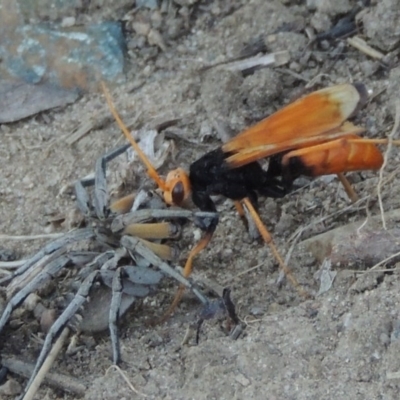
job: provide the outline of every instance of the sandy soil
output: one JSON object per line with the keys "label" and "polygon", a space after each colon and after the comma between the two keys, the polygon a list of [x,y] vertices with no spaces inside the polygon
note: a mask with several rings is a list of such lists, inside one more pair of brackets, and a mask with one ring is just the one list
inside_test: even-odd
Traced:
{"label": "sandy soil", "polygon": [[[289,283],[279,287],[276,283],[279,271],[267,248],[259,241],[253,241],[240,223],[231,202],[218,203],[221,219],[211,246],[196,260],[197,273],[230,288],[239,316],[247,325],[244,334],[235,342],[225,335],[216,320],[205,324],[199,345],[180,345],[189,324],[195,320],[200,304],[188,293],[175,315],[162,325],[148,327],[146,321],[161,315],[171,301],[176,285],[168,281],[158,295],[128,314],[121,328],[123,363],[121,367],[138,391],[154,399],[397,399],[400,381],[399,301],[399,272],[357,275],[350,265],[341,265],[332,289],[312,300],[303,300]],[[323,30],[352,8],[354,2],[315,2],[317,8],[293,1],[196,1],[183,33],[166,37],[167,51],[131,51],[127,83],[112,90],[120,112],[126,121],[137,119],[132,128],[139,128],[158,118],[179,117],[175,131],[189,141],[175,140],[176,152],[160,170],[164,173],[177,163],[186,167],[203,153],[216,147],[222,138],[216,130],[236,133],[309,90],[347,81],[362,81],[374,92],[371,101],[357,114],[356,121],[367,127],[367,137],[383,137],[393,126],[393,112],[400,84],[397,49],[385,47],[384,34],[391,38],[395,28],[385,16],[393,14],[394,2],[388,1],[364,10],[360,17],[365,25],[366,40],[387,55],[383,61],[376,61],[342,41],[335,41],[310,44],[304,29],[311,26],[318,32]],[[93,171],[95,161],[101,154],[123,142],[120,132],[111,119],[71,146],[65,141],[87,119],[100,118],[106,109],[104,98],[98,94],[87,94],[71,106],[13,124],[1,126],[1,146],[0,217],[2,234],[27,235],[66,231],[67,227],[48,223],[56,215],[70,215],[75,207],[71,183]],[[260,210],[263,219],[274,234],[277,245],[283,255],[293,249],[289,263],[299,281],[312,293],[318,292],[319,283],[313,276],[321,265],[301,242],[317,234],[354,221],[364,221],[367,214],[365,204],[352,208],[338,180],[321,178],[313,181],[303,180],[305,187],[280,200],[261,199]],[[88,387],[84,399],[108,399],[139,398],[116,372],[106,372],[112,363],[108,333],[93,336],[81,335],[78,344],[83,346],[72,356],[60,355],[53,370],[76,377]],[[262,69],[250,75],[203,67],[240,56],[245,48],[263,41],[269,51],[289,50],[292,61],[278,68]],[[2,338],[2,355],[33,362],[40,349],[40,326],[29,312],[14,317],[25,324],[11,323]],[[143,183],[144,170],[138,162],[129,164],[132,170],[125,172],[128,162],[122,157],[111,164],[110,183],[115,187],[129,188]],[[390,180],[382,186],[383,207],[387,211],[399,208],[398,151],[393,149],[384,176]],[[363,172],[348,175],[360,197],[369,196],[368,213],[380,214],[376,199],[377,173]],[[1,246],[24,258],[40,248],[46,241],[2,240]],[[188,226],[180,243],[182,263],[199,232]],[[74,396],[42,386],[38,398],[70,399]],[[39,293],[47,305],[65,293],[60,281],[55,295],[45,299],[50,290]],[[397,220],[390,220],[390,227],[397,227]],[[295,234],[301,230],[303,234],[294,241]]]}

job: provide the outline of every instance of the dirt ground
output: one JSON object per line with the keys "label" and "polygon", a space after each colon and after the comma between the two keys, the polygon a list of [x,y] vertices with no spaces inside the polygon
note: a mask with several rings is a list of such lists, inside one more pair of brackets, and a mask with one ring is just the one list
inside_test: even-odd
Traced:
{"label": "dirt ground", "polygon": [[[134,393],[118,372],[111,370],[111,348],[108,334],[82,335],[78,340],[79,350],[70,356],[61,354],[52,370],[77,378],[87,386],[86,399],[227,399],[398,399],[400,380],[400,275],[397,271],[357,274],[351,264],[336,266],[337,276],[329,291],[305,301],[288,282],[277,286],[279,270],[267,247],[257,240],[252,240],[240,222],[231,202],[220,200],[218,204],[220,221],[212,243],[195,261],[197,273],[232,289],[232,298],[247,328],[238,340],[231,340],[215,321],[206,322],[198,346],[191,337],[188,345],[181,345],[187,326],[196,320],[200,305],[191,294],[187,294],[177,311],[165,324],[149,327],[147,322],[161,315],[168,306],[176,289],[175,283],[169,280],[154,298],[148,299],[125,317],[121,327],[122,369],[140,394]],[[355,3],[348,1],[325,2],[269,1],[222,1],[176,2],[188,5],[189,17],[182,12],[164,26],[166,51],[155,50],[148,44],[130,51],[126,83],[111,90],[119,111],[132,129],[138,129],[158,119],[179,119],[171,130],[175,135],[174,150],[160,170],[163,174],[176,164],[187,167],[202,154],[218,146],[223,133],[236,133],[308,91],[343,82],[364,82],[373,93],[369,102],[356,116],[356,121],[367,128],[367,137],[384,137],[392,128],[400,84],[397,47],[393,43],[396,29],[394,16],[400,5],[396,1],[374,2],[357,16],[362,36],[372,46],[386,55],[382,60],[374,59],[342,40],[326,40],[310,43],[306,28],[322,33],[351,10]],[[27,236],[68,231],[68,224],[49,223],[58,215],[66,215],[68,222],[75,207],[72,184],[93,171],[95,160],[103,153],[123,143],[122,135],[111,118],[72,145],[68,145],[68,137],[87,121],[103,118],[106,109],[104,97],[99,94],[87,94],[71,106],[1,127],[1,146],[0,217],[2,234]],[[299,181],[303,187],[282,199],[260,199],[261,216],[272,232],[282,255],[292,251],[289,263],[297,279],[312,294],[318,293],[319,281],[314,277],[321,264],[301,242],[322,232],[357,221],[362,224],[367,215],[380,215],[376,192],[378,172],[349,173],[349,177],[361,199],[368,195],[369,201],[352,206],[336,178]],[[39,324],[29,312],[16,316],[25,323],[11,323],[2,337],[2,355],[34,363],[41,346]],[[244,51],[264,43],[268,52],[288,50],[291,61],[277,68],[265,68],[249,74],[204,67],[240,57]],[[144,170],[138,161],[128,162],[123,156],[110,164],[109,184],[118,193],[143,184]],[[399,208],[398,151],[395,147],[390,155],[381,192],[385,213]],[[19,259],[38,251],[48,240],[3,240],[1,247],[15,252]],[[187,225],[180,246],[182,263],[201,231]],[[43,385],[36,397],[46,399],[73,399],[73,395]],[[181,34],[172,35],[173,25],[182,22]],[[388,226],[395,229],[399,222],[389,217]],[[148,18],[151,11],[141,10],[137,16]],[[57,296],[67,291],[60,288],[67,280],[60,280]],[[45,298],[50,290],[39,293],[45,301],[54,301]],[[23,378],[12,376],[23,384]]]}

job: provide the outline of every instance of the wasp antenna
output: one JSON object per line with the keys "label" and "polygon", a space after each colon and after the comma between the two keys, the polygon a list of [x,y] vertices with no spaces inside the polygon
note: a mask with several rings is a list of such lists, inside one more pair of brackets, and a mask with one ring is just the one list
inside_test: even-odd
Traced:
{"label": "wasp antenna", "polygon": [[146,167],[148,175],[155,181],[162,191],[166,191],[166,186],[165,182],[158,174],[156,170],[147,157],[140,148],[136,142],[123,122],[121,118],[116,110],[109,91],[104,82],[101,82],[102,89],[104,94],[106,98],[107,103],[111,112],[115,119],[119,127],[127,139],[135,150]]}

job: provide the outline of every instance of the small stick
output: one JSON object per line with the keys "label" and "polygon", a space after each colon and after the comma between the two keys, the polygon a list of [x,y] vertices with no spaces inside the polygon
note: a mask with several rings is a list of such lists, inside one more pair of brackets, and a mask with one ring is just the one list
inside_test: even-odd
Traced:
{"label": "small stick", "polygon": [[52,366],[56,358],[68,336],[70,331],[69,328],[64,328],[64,329],[57,340],[54,345],[37,374],[25,394],[22,398],[22,400],[32,400],[37,392],[46,375]]}
{"label": "small stick", "polygon": [[388,145],[384,155],[384,160],[382,166],[379,171],[379,178],[377,188],[378,197],[379,205],[381,213],[383,229],[385,230],[387,229],[384,213],[381,190],[383,179],[383,172],[387,164],[390,152],[392,148],[393,143],[393,139],[399,128],[400,120],[400,101],[396,101],[395,110],[396,110],[395,115],[395,119],[393,127],[388,137]]}
{"label": "small stick", "polygon": [[288,63],[290,59],[290,55],[288,51],[280,51],[274,53],[268,54],[261,56],[257,56],[248,58],[241,60],[226,63],[217,65],[222,68],[232,71],[242,71],[257,68],[257,69],[269,66],[280,66]]}
{"label": "small stick", "polygon": [[107,369],[106,373],[107,375],[109,371],[113,369],[117,371],[122,377],[127,384],[130,389],[135,393],[140,396],[144,397],[148,397],[147,395],[138,391],[129,380],[125,373],[121,369],[118,365],[112,365]]}
{"label": "small stick", "polygon": [[337,176],[339,180],[343,186],[348,196],[353,203],[356,203],[359,199],[358,195],[357,194],[352,186],[343,173],[338,173]]}
{"label": "small stick", "polygon": [[384,54],[376,50],[369,45],[362,39],[359,37],[355,36],[347,39],[347,43],[367,55],[373,58],[380,60],[384,57]]}
{"label": "small stick", "polygon": [[[295,247],[301,236],[302,232],[303,231],[299,230],[297,236],[293,236],[293,240],[292,244],[287,253],[284,261],[285,265],[289,265],[289,262]],[[283,270],[281,269],[278,277],[276,282],[279,286],[280,285],[282,284],[284,279],[286,276]]]}
{"label": "small stick", "polygon": [[[58,390],[61,390],[72,394],[78,397],[83,396],[87,390],[86,386],[76,379],[69,376],[57,373],[48,373],[45,378],[45,382],[50,386]],[[12,373],[28,378],[29,378],[33,372],[34,366],[33,364],[23,362],[14,358],[2,358],[2,362],[3,366],[9,369]]]}
{"label": "small stick", "polygon": [[105,108],[95,115],[90,116],[86,121],[81,122],[79,126],[75,131],[70,133],[67,137],[65,141],[66,141],[67,145],[71,146],[82,138],[87,134],[94,129],[98,129],[104,126],[110,119],[110,117],[106,115]]}
{"label": "small stick", "polygon": [[260,263],[237,274],[230,278],[223,281],[224,285],[226,285],[239,277],[247,274],[263,266],[265,262],[261,262],[263,263]]}

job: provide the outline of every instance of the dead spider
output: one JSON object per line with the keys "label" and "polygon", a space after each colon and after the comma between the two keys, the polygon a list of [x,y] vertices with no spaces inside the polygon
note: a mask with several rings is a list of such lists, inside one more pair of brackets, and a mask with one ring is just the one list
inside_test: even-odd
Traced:
{"label": "dead spider", "polygon": [[[165,220],[190,219],[202,224],[215,217],[214,213],[196,212],[180,209],[166,209],[163,203],[155,197],[149,197],[147,192],[143,192],[135,198],[128,196],[114,203],[109,206],[106,182],[106,163],[124,152],[130,146],[124,146],[106,154],[96,162],[94,179],[88,179],[77,182],[75,186],[78,207],[84,215],[88,226],[70,232],[43,247],[12,274],[0,280],[0,285],[7,285],[5,289],[7,299],[7,303],[0,319],[0,334],[6,325],[13,311],[31,294],[41,288],[67,267],[74,266],[79,267],[75,277],[78,289],[66,308],[50,327],[25,392],[29,390],[50,352],[56,338],[68,335],[69,329],[81,331],[84,320],[80,322],[77,313],[93,294],[93,288],[101,283],[112,288],[111,300],[109,305],[108,320],[113,352],[113,361],[115,365],[121,361],[118,337],[118,320],[135,301],[154,293],[163,277],[168,276],[173,278],[190,289],[205,306],[210,302],[195,286],[162,259],[170,260],[174,258],[174,251],[169,245],[147,241],[155,239],[175,239],[179,236],[180,230],[177,224]],[[93,251],[76,251],[77,244],[90,241]],[[92,202],[87,189],[93,185]],[[116,211],[130,211],[122,215],[116,215]],[[162,218],[163,222],[148,223]]]}

